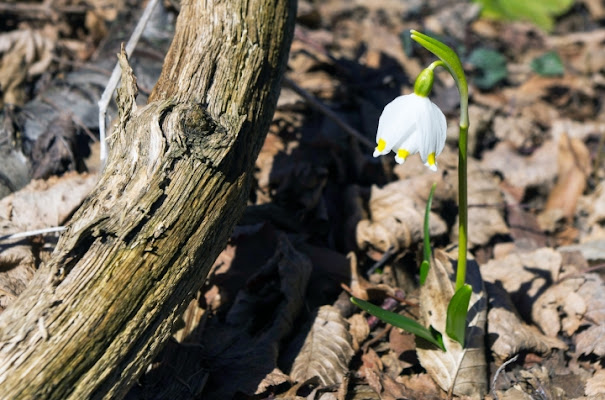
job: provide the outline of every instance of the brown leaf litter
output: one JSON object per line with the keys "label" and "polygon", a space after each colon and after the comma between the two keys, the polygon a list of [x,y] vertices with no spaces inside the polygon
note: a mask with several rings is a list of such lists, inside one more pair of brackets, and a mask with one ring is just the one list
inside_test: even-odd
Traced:
{"label": "brown leaf litter", "polygon": [[[523,22],[492,21],[479,16],[478,4],[458,1],[300,1],[287,78],[306,93],[283,89],[274,121],[257,161],[254,184],[247,211],[201,290],[191,301],[172,340],[126,398],[211,399],[446,399],[450,390],[464,398],[509,399],[552,398],[600,398],[605,394],[603,365],[605,313],[602,264],[605,260],[605,195],[602,138],[605,133],[602,105],[605,30],[601,28],[605,7],[597,0],[578,0],[568,14],[561,16],[552,35]],[[1,234],[62,224],[95,182],[92,176],[69,173],[62,178],[50,176],[71,169],[80,170],[81,148],[73,145],[81,127],[97,132],[96,99],[118,47],[96,45],[124,40],[109,22],[122,26],[125,2],[60,0],[47,12],[38,3],[10,3],[5,19],[20,28],[0,34],[0,77],[4,103],[23,104],[23,110],[5,108],[2,130],[16,155],[26,159],[29,174],[44,178],[0,201]],[[373,142],[381,108],[394,97],[411,91],[415,76],[435,57],[407,40],[409,28],[437,34],[460,53],[470,83],[469,180],[469,251],[475,258],[486,289],[473,291],[482,312],[473,315],[486,336],[485,345],[444,355],[471,365],[457,376],[457,362],[451,368],[409,334],[381,323],[352,306],[342,286],[382,307],[443,329],[440,315],[453,265],[436,250],[430,286],[419,289],[417,278],[425,205],[432,182],[438,183],[429,220],[433,247],[454,250],[457,239],[457,139],[458,97],[454,81],[443,71],[437,73],[432,98],[448,116],[448,143],[438,159],[439,172],[433,175],[415,155],[400,167],[389,157],[373,159],[366,142]],[[0,310],[13,301],[53,247],[51,236],[0,244]],[[505,57],[509,77],[499,85],[482,91],[473,84],[478,71],[465,63],[476,48],[495,49]],[[162,62],[154,46],[144,43],[131,60],[143,96],[156,79],[151,67]],[[561,58],[566,74],[556,77],[541,76],[530,67],[531,60],[553,50]],[[70,69],[90,59],[100,73]],[[175,2],[162,2],[163,11],[178,9]]]}

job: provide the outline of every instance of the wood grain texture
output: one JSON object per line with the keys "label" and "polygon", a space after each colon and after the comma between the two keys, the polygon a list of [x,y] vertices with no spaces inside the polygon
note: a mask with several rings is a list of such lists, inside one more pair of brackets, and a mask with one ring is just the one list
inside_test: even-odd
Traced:
{"label": "wood grain texture", "polygon": [[211,265],[223,247],[245,206],[254,161],[262,144],[274,110],[293,32],[296,2],[292,0],[183,1],[174,41],[165,62],[164,69],[147,106],[137,110],[134,101],[136,87],[124,55],[121,59],[124,81],[119,94],[120,114],[107,165],[96,187],[73,218],[60,240],[50,263],[40,269],[27,289],[0,317],[0,386],[3,399],[93,399],[122,397],[169,337],[174,319],[203,282]]}

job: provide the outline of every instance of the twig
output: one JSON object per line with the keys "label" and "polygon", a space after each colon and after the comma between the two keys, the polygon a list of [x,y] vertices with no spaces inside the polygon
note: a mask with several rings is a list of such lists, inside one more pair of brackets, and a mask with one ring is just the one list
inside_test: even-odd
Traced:
{"label": "twig", "polygon": [[376,144],[367,138],[360,132],[349,125],[345,122],[335,113],[309,93],[287,78],[283,78],[283,84],[294,91],[304,99],[312,106],[334,122],[346,132],[357,139],[364,145],[373,150]]}
{"label": "twig", "polygon": [[516,361],[518,357],[518,354],[506,361],[498,368],[494,375],[494,377],[492,380],[491,391],[493,396],[495,400],[498,400],[498,397],[496,393],[495,388],[496,381],[499,376],[500,373],[510,364]]}
{"label": "twig", "polygon": [[382,257],[369,268],[367,272],[367,276],[369,276],[373,274],[377,269],[382,267],[395,252],[395,248],[394,246],[390,246],[385,252]]}
{"label": "twig", "polygon": [[0,241],[5,241],[25,238],[27,237],[36,236],[44,234],[60,232],[64,231],[67,228],[64,226],[57,226],[59,227],[54,227],[41,229],[37,230],[16,233],[3,236],[0,236]]}
{"label": "twig", "polygon": [[[99,109],[99,129],[100,151],[100,158],[102,166],[107,156],[106,131],[105,122],[107,109],[117,86],[119,81],[121,71],[118,63],[116,63],[111,76],[103,93],[98,103]],[[157,4],[159,0],[150,0],[145,9],[135,29],[127,43],[125,49],[127,56],[130,57],[143,32],[145,27],[151,16],[152,12]]]}

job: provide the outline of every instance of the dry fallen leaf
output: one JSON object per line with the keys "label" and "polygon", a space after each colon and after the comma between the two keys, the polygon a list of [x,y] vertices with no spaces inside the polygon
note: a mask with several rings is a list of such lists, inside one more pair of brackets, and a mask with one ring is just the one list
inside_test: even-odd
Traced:
{"label": "dry fallen leaf", "polygon": [[549,194],[544,211],[539,215],[538,219],[543,229],[550,231],[554,231],[557,220],[551,217],[560,215],[569,221],[574,217],[578,200],[583,193],[587,184],[586,180],[590,174],[591,170],[590,161],[590,155],[589,151],[582,141],[578,139],[570,139],[568,135],[564,134],[559,138],[557,164],[558,162],[558,177],[555,185]]}
{"label": "dry fallen leaf", "polygon": [[573,245],[563,246],[559,247],[558,250],[564,252],[578,252],[588,261],[596,263],[600,262],[605,261],[605,239],[596,239]]}
{"label": "dry fallen leaf", "polygon": [[[553,384],[551,372],[544,366],[536,365],[528,369],[515,370],[513,378],[509,378],[514,382],[514,386],[505,391],[496,391],[499,400],[533,400],[537,398],[546,399],[564,399],[565,393],[561,388]],[[539,392],[539,395],[534,395]]]}
{"label": "dry fallen leaf", "polygon": [[585,396],[595,396],[595,398],[601,399],[603,395],[605,395],[605,369],[601,369],[596,371],[592,377],[587,380],[585,388]]}
{"label": "dry fallen leaf", "polygon": [[532,314],[532,318],[539,327],[549,336],[556,336],[561,330],[571,337],[581,326],[605,324],[605,284],[597,273],[578,274],[578,271],[571,266],[566,266],[571,276],[549,287],[536,299]]}
{"label": "dry fallen leaf", "polygon": [[27,79],[45,72],[52,61],[55,44],[49,32],[36,31],[29,29],[21,29],[0,35],[0,86],[2,90],[2,97],[0,101],[0,106],[7,104],[23,105],[27,98],[24,83]]}
{"label": "dry fallen leaf", "polygon": [[[468,164],[468,218],[473,227],[469,231],[469,247],[487,245],[494,236],[508,234],[509,230],[504,217],[504,202],[499,183],[500,179],[495,174],[484,168],[482,164],[469,157]],[[436,214],[447,215],[452,213],[450,207],[458,201],[457,189],[458,185],[457,176],[458,157],[457,152],[446,148],[438,158],[439,169],[444,171],[440,174],[435,174],[429,171],[422,163],[419,157],[412,157],[403,165],[395,166],[395,172],[402,180],[387,186],[397,184],[403,195],[411,197],[422,207],[426,204],[432,183],[437,183],[433,204],[433,210]],[[456,241],[458,232],[457,225],[452,228],[450,235],[452,241]],[[431,223],[435,215],[431,214]],[[435,233],[431,229],[431,238]]]}
{"label": "dry fallen leaf", "polygon": [[505,141],[499,143],[491,150],[484,152],[481,164],[484,169],[501,173],[509,184],[515,187],[520,188],[524,191],[529,187],[537,188],[546,191],[552,185],[557,173],[557,165],[556,158],[552,156],[556,151],[556,144],[549,140],[544,143],[529,156],[520,155],[512,145]]}
{"label": "dry fallen leaf", "polygon": [[593,354],[601,357],[605,356],[605,324],[598,325],[594,325],[579,333],[575,336],[576,348],[577,352],[582,355],[588,355]]}
{"label": "dry fallen leaf", "polygon": [[[46,181],[40,180],[33,181],[20,190],[7,196],[0,201],[0,236],[61,225],[81,203],[97,181],[97,176],[89,174],[70,173],[58,178],[54,177]],[[26,241],[21,241],[17,243],[1,243],[0,248],[0,311],[7,307],[21,292],[31,279],[39,261],[34,257],[30,243]],[[43,257],[45,253],[38,251],[38,257]]]}
{"label": "dry fallen leaf", "polygon": [[478,266],[474,261],[469,261],[467,269],[467,282],[472,286],[473,290],[470,301],[467,319],[468,327],[466,333],[465,348],[447,336],[445,329],[448,304],[454,293],[454,285],[450,278],[453,274],[452,261],[442,252],[437,250],[434,255],[426,282],[420,289],[420,313],[425,326],[432,326],[443,334],[443,340],[447,351],[445,352],[433,346],[417,341],[417,354],[422,365],[444,391],[451,392],[456,395],[482,399],[487,392],[487,365],[484,348],[485,334],[485,326],[487,315],[487,299]]}
{"label": "dry fallen leaf", "polygon": [[340,383],[349,369],[348,365],[354,354],[352,346],[352,338],[348,330],[348,324],[337,309],[330,305],[324,305],[318,310],[317,315],[301,349],[293,364],[290,375],[293,380],[301,382],[311,378],[316,375],[323,385],[331,385]]}
{"label": "dry fallen leaf", "polygon": [[605,222],[605,181],[601,181],[598,185],[595,191],[592,196],[591,202],[590,202],[593,208],[590,213],[588,224],[593,225]]}
{"label": "dry fallen leaf", "polygon": [[349,327],[349,331],[352,337],[352,348],[356,351],[360,348],[360,344],[366,340],[370,333],[370,328],[368,323],[365,317],[359,313],[357,313],[348,318]]}
{"label": "dry fallen leaf", "polygon": [[286,383],[291,383],[290,377],[277,368],[276,368],[265,376],[258,386],[256,393],[262,393],[273,388],[277,387]]}
{"label": "dry fallen leaf", "polygon": [[[25,288],[32,278],[36,269],[36,261],[30,245],[25,243],[0,244],[0,313],[11,303],[12,303]],[[2,221],[0,228],[0,235],[12,234],[16,232],[16,228],[10,222]]]}
{"label": "dry fallen leaf", "polygon": [[553,348],[566,349],[567,347],[563,342],[557,339],[543,335],[535,326],[527,325],[520,317],[517,313],[507,292],[496,284],[486,282],[485,286],[489,297],[488,328],[488,343],[493,355],[500,363],[523,351],[531,352],[541,354],[548,354]]}
{"label": "dry fallen leaf", "polygon": [[487,262],[480,268],[484,281],[496,284],[499,282],[510,296],[517,309],[524,318],[529,319],[536,297],[548,287],[550,283],[559,279],[562,258],[560,254],[551,248],[543,248],[531,252],[513,253],[505,257]]}
{"label": "dry fallen leaf", "polygon": [[92,174],[67,173],[61,177],[52,177],[47,180],[36,180],[31,182],[24,188],[0,200],[0,218],[10,221],[21,230],[31,230],[45,228],[62,224],[66,219],[81,203],[96,183],[99,176]]}
{"label": "dry fallen leaf", "polygon": [[[205,360],[212,367],[208,383],[204,391],[204,399],[220,399],[231,398],[236,391],[251,394],[256,390],[259,382],[276,367],[279,345],[293,330],[296,318],[304,304],[305,294],[312,267],[310,260],[303,254],[295,249],[284,234],[279,234],[277,241],[277,247],[274,255],[251,276],[235,298],[232,306],[223,318],[212,318],[207,321],[199,345],[200,353],[197,360]],[[187,353],[193,350],[186,347],[181,350]],[[179,385],[179,378],[173,380],[174,385]],[[194,369],[190,379],[194,379],[196,374]]]}
{"label": "dry fallen leaf", "polygon": [[[410,183],[405,180],[391,183],[381,188],[373,186],[369,203],[371,219],[360,221],[357,226],[357,241],[360,248],[365,248],[369,245],[384,252],[391,248],[397,251],[409,248],[412,244],[421,241],[423,237],[423,228],[424,214],[426,206],[415,198],[414,192],[410,190]],[[436,214],[431,212],[429,230],[432,237],[444,234],[446,230],[446,223]]]}

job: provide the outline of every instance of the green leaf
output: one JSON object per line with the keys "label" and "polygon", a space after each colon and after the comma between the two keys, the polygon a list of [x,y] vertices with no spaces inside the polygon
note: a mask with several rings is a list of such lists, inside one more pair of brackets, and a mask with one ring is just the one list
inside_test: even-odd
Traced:
{"label": "green leaf", "polygon": [[426,206],[425,214],[424,219],[424,243],[423,260],[420,267],[420,284],[423,285],[426,279],[430,266],[431,249],[430,244],[429,218],[432,205],[432,202],[436,186],[436,183],[433,183],[429,195]]}
{"label": "green leaf", "polygon": [[474,83],[481,89],[490,89],[506,78],[508,74],[506,66],[506,58],[498,52],[493,50],[482,48],[478,48],[472,52],[467,61],[480,71],[479,75],[473,78]]}
{"label": "green leaf", "polygon": [[423,260],[420,267],[419,272],[419,277],[420,285],[424,285],[427,276],[430,268],[430,262],[426,260]]}
{"label": "green leaf", "polygon": [[411,38],[418,43],[431,52],[445,63],[447,69],[455,80],[461,94],[467,95],[468,91],[466,80],[462,66],[458,56],[451,48],[438,40],[415,30],[411,30]]}
{"label": "green leaf", "polygon": [[554,17],[561,15],[567,11],[572,7],[574,0],[473,0],[482,5],[482,17],[495,19],[508,20],[522,20],[531,22],[545,31],[551,31],[554,25]]}
{"label": "green leaf", "polygon": [[355,297],[351,297],[351,302],[372,315],[387,323],[405,330],[419,337],[424,339],[433,344],[445,352],[445,347],[443,343],[442,335],[431,327],[431,330],[428,329],[421,325],[417,322],[407,317],[383,309],[371,303]]}
{"label": "green leaf", "polygon": [[470,299],[472,292],[472,287],[468,284],[466,284],[454,293],[448,305],[446,324],[446,332],[448,336],[459,343],[464,347],[465,334],[467,325],[466,320]]}
{"label": "green leaf", "polygon": [[469,122],[468,109],[468,86],[462,65],[458,56],[451,48],[438,40],[415,30],[411,30],[411,38],[426,49],[431,52],[436,56],[444,63],[446,68],[455,80],[460,96],[460,126],[468,127]]}
{"label": "green leaf", "polygon": [[537,73],[542,76],[560,76],[564,75],[565,70],[561,60],[557,53],[553,51],[546,53],[543,55],[534,59],[530,64],[532,69]]}

